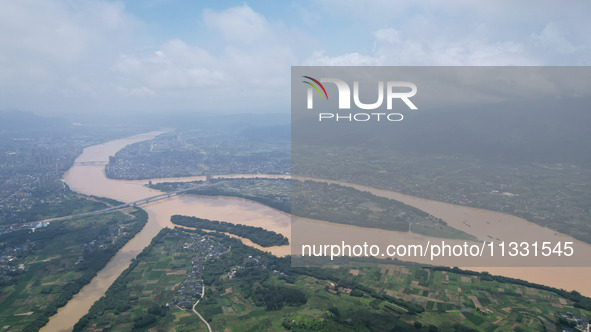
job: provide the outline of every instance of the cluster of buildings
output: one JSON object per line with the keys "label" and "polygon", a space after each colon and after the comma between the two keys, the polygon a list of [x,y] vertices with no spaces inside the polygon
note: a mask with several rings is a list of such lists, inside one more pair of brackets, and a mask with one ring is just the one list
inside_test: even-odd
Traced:
{"label": "cluster of buildings", "polygon": [[36,229],[41,228],[47,227],[50,223],[46,222],[35,221],[35,222],[26,223],[10,224],[0,224],[0,235],[9,233],[20,230],[29,230],[34,232]]}
{"label": "cluster of buildings", "polygon": [[116,229],[110,229],[106,232],[98,235],[97,239],[87,243],[82,244],[81,246],[84,250],[91,251],[97,249],[105,249],[116,242],[121,236],[125,236],[129,234],[127,227],[125,225],[121,225]]}
{"label": "cluster of buildings", "polygon": [[[95,240],[79,245],[84,251],[84,253],[88,253],[97,250],[103,250],[108,248],[112,245],[115,244],[120,237],[128,235],[129,233],[127,226],[121,225],[116,229],[110,229],[108,232],[97,235],[99,236]],[[74,265],[76,265],[83,261],[85,255],[80,255]]]}
{"label": "cluster of buildings", "polygon": [[191,270],[181,284],[177,293],[174,299],[168,306],[176,306],[183,309],[190,309],[197,300],[201,298],[204,286],[202,276],[204,262],[217,259],[225,253],[229,249],[222,244],[208,237],[192,237],[193,242],[183,244],[183,251],[196,252],[192,262],[192,266]]}
{"label": "cluster of buildings", "polygon": [[[244,265],[237,266],[232,268],[228,274],[228,279],[232,279],[236,278],[237,270],[243,270],[247,268],[253,269],[260,269],[264,270],[267,269],[270,263],[267,258],[263,258],[258,255],[256,256],[250,256],[245,260]],[[274,270],[273,273],[277,275],[285,276],[286,274],[278,270]]]}
{"label": "cluster of buildings", "polygon": [[28,221],[28,213],[32,208],[41,204],[59,204],[63,198],[66,188],[61,179],[63,172],[69,168],[81,150],[81,142],[62,141],[45,137],[30,137],[2,141],[0,148],[0,233],[5,232],[11,226],[6,224],[18,224]]}
{"label": "cluster of buildings", "polygon": [[561,315],[561,318],[569,322],[572,322],[572,324],[575,327],[564,330],[565,331],[582,331],[587,332],[591,331],[591,324],[588,319],[584,317],[578,318],[576,318],[572,312],[565,312],[567,313]]}
{"label": "cluster of buildings", "polygon": [[258,255],[256,256],[250,256],[246,259],[245,263],[245,267],[248,268],[252,268],[267,269],[270,263],[270,261],[266,258],[265,258]]}
{"label": "cluster of buildings", "polygon": [[116,155],[111,157],[106,169],[107,176],[119,179],[137,179],[192,176],[201,176],[209,174],[290,174],[291,164],[289,146],[268,147],[262,150],[259,145],[239,137],[202,136],[204,134],[188,133],[181,135],[158,137],[151,141],[133,144],[119,151]]}
{"label": "cluster of buildings", "polygon": [[0,281],[9,281],[13,278],[16,273],[23,272],[26,268],[25,264],[23,263],[21,258],[34,248],[35,242],[27,239],[22,245],[18,246],[10,247],[4,247],[0,253]]}

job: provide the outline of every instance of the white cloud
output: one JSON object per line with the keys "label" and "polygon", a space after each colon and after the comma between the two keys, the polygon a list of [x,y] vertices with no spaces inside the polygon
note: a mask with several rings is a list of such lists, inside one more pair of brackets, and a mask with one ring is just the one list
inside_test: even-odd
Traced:
{"label": "white cloud", "polygon": [[147,87],[143,86],[135,88],[118,87],[118,90],[121,94],[129,96],[138,97],[147,97],[154,96],[156,93],[151,89]]}
{"label": "white cloud", "polygon": [[[186,14],[195,25],[169,28],[164,18],[134,16],[122,3],[98,0],[0,0],[0,108],[18,108],[36,111],[51,110],[170,110],[267,110],[287,111],[289,107],[290,66],[295,65],[519,65],[591,64],[591,24],[585,14],[591,5],[582,2],[570,5],[511,1],[479,2],[464,0],[407,2],[403,1],[314,0],[292,4],[289,10],[256,10],[244,4],[220,10],[198,9]],[[152,0],[138,15],[149,9],[155,11],[177,3],[169,0]],[[521,15],[525,7],[531,15]]]}
{"label": "white cloud", "polygon": [[397,30],[392,28],[383,28],[374,32],[374,36],[376,40],[376,41],[380,42],[395,43],[400,41],[400,31]]}
{"label": "white cloud", "polygon": [[[196,47],[191,47],[180,40],[176,39],[167,42],[151,55],[145,56],[122,55],[115,67],[123,78],[140,87],[148,86],[153,95],[158,94],[153,91],[195,88],[220,85],[225,79],[225,74],[219,70],[219,61],[206,51]],[[130,91],[138,88],[130,87]]]}
{"label": "white cloud", "polygon": [[[331,13],[334,17],[339,16],[342,24],[369,29],[365,33],[368,40],[373,33],[374,48],[364,52],[356,51],[363,63],[380,62],[387,65],[546,65],[590,64],[591,60],[591,36],[587,32],[591,27],[591,22],[585,14],[591,10],[591,3],[583,1],[565,3],[546,1],[518,1],[504,0],[489,2],[463,0],[438,1],[430,0],[417,2],[381,0],[373,1],[341,0],[317,0],[315,5]],[[332,63],[353,52],[347,52],[342,54],[333,54],[328,58],[320,59],[322,63]],[[309,61],[315,60],[315,56],[310,56]],[[330,54],[330,50],[324,50],[324,54]],[[338,25],[334,30],[339,31]]]}
{"label": "white cloud", "polygon": [[[190,45],[183,40],[175,39],[166,42],[149,54],[125,54],[120,56],[114,67],[118,77],[118,93],[125,96],[149,97],[153,99],[159,97],[166,98],[167,107],[180,109],[193,108],[212,110],[220,109],[237,111],[241,109],[269,111],[270,105],[281,105],[284,111],[288,111],[290,66],[297,61],[290,43],[291,37],[283,27],[271,24],[248,6],[244,5],[218,12],[207,10],[203,12],[202,21],[214,38],[224,38],[223,48],[215,52],[196,45]],[[146,91],[150,93],[131,93]]]}
{"label": "white cloud", "polygon": [[312,56],[303,62],[303,65],[318,66],[374,66],[381,65],[385,62],[385,58],[381,56],[362,55],[358,53],[349,53],[337,56],[330,57],[326,55],[322,52],[316,52],[311,55]]}
{"label": "white cloud", "polygon": [[223,47],[216,51],[178,39],[171,39],[154,48],[136,41],[146,39],[141,34],[141,22],[127,14],[122,4],[96,1],[40,1],[24,0],[5,3],[0,16],[0,108],[18,108],[36,111],[49,105],[54,109],[83,107],[87,110],[124,110],[128,109],[141,110],[189,109],[204,110],[225,109],[229,110],[262,108],[266,111],[279,105],[288,110],[290,65],[297,62],[289,42],[295,39],[282,25],[269,23],[264,17],[245,5],[220,11],[205,10],[200,18],[212,37],[223,41]]}
{"label": "white cloud", "polygon": [[26,56],[29,60],[38,59],[67,63],[75,61],[90,52],[94,52],[103,47],[109,48],[122,46],[117,42],[124,43],[123,37],[129,34],[131,30],[139,24],[136,20],[126,14],[122,5],[115,3],[106,3],[90,1],[20,0],[18,1],[2,1],[2,9],[0,13],[0,48],[4,53],[14,57]]}
{"label": "white cloud", "polygon": [[534,34],[534,40],[538,42],[538,45],[544,48],[561,53],[567,54],[571,54],[580,49],[567,39],[567,38],[563,28],[556,22],[552,22],[547,24],[539,34]]}
{"label": "white cloud", "polygon": [[230,8],[221,12],[217,12],[210,10],[206,10],[203,15],[203,20],[206,25],[222,35],[227,40],[233,42],[246,43],[263,42],[268,38],[272,37],[269,25],[263,16],[255,12],[246,5]]}
{"label": "white cloud", "polygon": [[[117,52],[124,49],[129,45],[135,30],[141,27],[141,23],[126,13],[124,7],[118,3],[88,1],[22,0],[17,1],[1,1],[0,20],[0,55],[0,108],[10,108],[30,110],[39,112],[58,111],[68,108],[77,110],[104,96],[111,79],[109,70],[105,70],[118,56]],[[72,100],[85,100],[77,105],[73,105]]]}
{"label": "white cloud", "polygon": [[394,29],[380,29],[374,33],[374,49],[367,54],[351,53],[329,57],[322,52],[316,52],[303,62],[307,65],[386,65],[405,66],[409,65],[468,66],[481,65],[485,66],[500,65],[535,65],[539,63],[527,55],[522,45],[512,42],[500,42],[490,43],[476,39],[467,39],[459,41],[450,41],[439,39],[426,42],[404,39]]}

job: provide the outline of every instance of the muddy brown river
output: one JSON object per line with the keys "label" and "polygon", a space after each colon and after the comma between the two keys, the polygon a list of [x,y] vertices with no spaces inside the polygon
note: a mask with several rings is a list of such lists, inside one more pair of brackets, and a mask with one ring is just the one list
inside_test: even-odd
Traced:
{"label": "muddy brown river", "polygon": [[[179,214],[261,227],[280,233],[291,239],[291,216],[258,203],[236,198],[182,195],[141,206],[149,215],[147,225],[118,252],[91,282],[87,285],[50,319],[48,323],[41,331],[71,331],[75,324],[105,292],[115,279],[164,227],[172,227],[170,217],[175,214]],[[104,171],[104,165],[112,155],[129,144],[151,139],[164,132],[156,131],[87,147],[77,159],[73,167],[65,173],[64,180],[73,191],[83,194],[106,197],[124,202],[131,202],[144,198],[157,195],[162,192],[145,187],[149,180],[117,180],[106,178]],[[376,189],[363,186],[340,183],[371,192],[377,195],[392,198],[418,208],[444,220],[451,226],[464,230],[482,239],[490,235],[502,237],[502,229],[510,229],[509,225],[519,225],[519,231],[524,233],[553,232],[519,218],[501,213],[427,200],[394,192]],[[575,289],[585,295],[591,296],[591,284],[586,281],[586,276],[591,273],[591,268],[502,268],[473,269],[523,279],[528,281],[566,289]],[[190,177],[186,178],[152,179],[152,183],[163,182],[200,180],[204,177]],[[283,256],[290,253],[290,247],[264,248],[273,254]],[[276,178],[281,176],[258,175],[235,175],[223,177],[263,177]],[[393,236],[403,236],[408,237],[408,233],[390,232]],[[79,164],[82,162],[99,162],[95,165]],[[471,221],[476,219],[490,222],[478,223]],[[329,223],[314,221],[321,226]],[[244,244],[257,246],[246,240]],[[421,234],[412,235],[421,239]]]}

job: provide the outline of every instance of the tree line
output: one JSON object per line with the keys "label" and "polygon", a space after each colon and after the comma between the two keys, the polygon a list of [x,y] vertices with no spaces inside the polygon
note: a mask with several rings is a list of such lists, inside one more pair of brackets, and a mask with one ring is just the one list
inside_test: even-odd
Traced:
{"label": "tree line", "polygon": [[263,247],[280,246],[289,244],[288,239],[284,236],[275,232],[258,227],[248,226],[240,224],[234,224],[226,222],[178,215],[173,215],[171,218],[171,222],[176,225],[193,228],[212,230],[218,232],[223,232],[233,234],[242,238],[246,238]]}
{"label": "tree line", "polygon": [[[80,291],[80,289],[90,282],[96,275],[120,249],[124,245],[141,230],[147,221],[148,215],[144,210],[138,209],[133,213],[137,221],[127,236],[119,238],[116,243],[103,250],[97,250],[90,252],[84,254],[84,260],[75,269],[83,274],[80,277],[64,285],[60,285],[60,293],[58,297],[45,307],[35,320],[23,328],[23,331],[37,331],[41,328],[46,325],[50,317],[56,314],[58,309],[66,305],[72,297]],[[61,222],[53,230],[51,225],[45,229],[30,234],[34,240],[41,242],[55,240],[54,236],[63,235],[67,235],[73,231],[68,229]],[[35,271],[30,272],[35,274]]]}

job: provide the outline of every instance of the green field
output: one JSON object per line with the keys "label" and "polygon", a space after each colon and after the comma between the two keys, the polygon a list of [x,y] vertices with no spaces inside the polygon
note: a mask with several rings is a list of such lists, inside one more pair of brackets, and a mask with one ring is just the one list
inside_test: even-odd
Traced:
{"label": "green field", "polygon": [[[297,155],[298,166],[309,171],[306,176],[326,179],[337,180],[390,190],[429,199],[512,214],[586,242],[591,244],[591,204],[591,167],[587,164],[568,163],[518,162],[502,162],[480,159],[464,155],[438,154],[420,154],[396,151],[386,153],[382,150],[350,147],[337,153],[327,148],[314,147],[305,150],[305,154]],[[326,163],[327,155],[331,162]]]}
{"label": "green field", "polygon": [[[69,220],[52,222],[49,226],[37,229],[33,232],[29,230],[20,230],[0,235],[0,245],[3,260],[12,256],[16,263],[3,263],[3,277],[0,286],[0,326],[7,326],[12,330],[35,331],[46,323],[49,318],[88,282],[110,259],[118,250],[142,228],[147,220],[147,215],[143,210],[131,209],[126,211]],[[99,200],[93,199],[92,204],[82,205],[87,208],[80,212],[87,212],[93,209],[107,207]],[[85,199],[81,197],[76,200]]]}
{"label": "green field", "polygon": [[449,226],[443,221],[415,208],[394,200],[376,196],[370,193],[341,185],[312,181],[302,181],[283,179],[221,179],[209,182],[165,183],[158,184],[151,186],[157,190],[169,191],[197,187],[188,193],[201,195],[224,196],[234,196],[256,201],[276,209],[301,217],[372,228],[400,231],[407,232],[411,223],[413,232],[429,236],[457,239],[475,240],[474,236]]}
{"label": "green field", "polygon": [[94,305],[90,313],[77,324],[76,331],[123,331],[148,329],[156,331],[205,331],[205,326],[196,315],[173,304],[179,289],[200,257],[207,257],[208,251],[187,251],[187,244],[205,241],[220,248],[218,258],[204,259],[196,265],[202,267],[205,296],[196,307],[215,331],[390,331],[394,330],[439,331],[506,331],[510,330],[533,331],[567,327],[558,323],[559,317],[567,311],[578,317],[589,317],[591,312],[576,307],[572,301],[554,292],[509,282],[500,282],[490,275],[450,269],[425,268],[410,266],[384,266],[377,268],[346,268],[320,269],[291,268],[290,258],[277,258],[243,245],[238,241],[219,234],[201,235],[177,229],[162,231],[110,288],[106,296]]}

